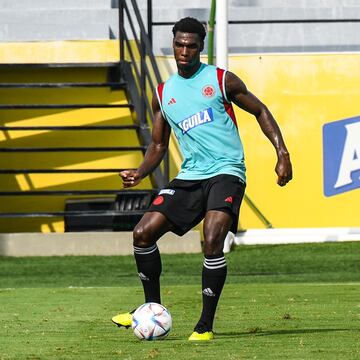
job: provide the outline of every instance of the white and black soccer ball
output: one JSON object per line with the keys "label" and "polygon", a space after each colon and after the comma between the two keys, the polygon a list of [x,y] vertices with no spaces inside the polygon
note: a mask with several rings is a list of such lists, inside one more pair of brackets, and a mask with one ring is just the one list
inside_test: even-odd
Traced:
{"label": "white and black soccer ball", "polygon": [[156,303],[150,302],[144,304],[137,308],[133,315],[132,324],[132,328],[136,337],[142,340],[157,340],[165,338],[169,333],[171,329],[172,325],[172,318],[170,313],[163,305]]}

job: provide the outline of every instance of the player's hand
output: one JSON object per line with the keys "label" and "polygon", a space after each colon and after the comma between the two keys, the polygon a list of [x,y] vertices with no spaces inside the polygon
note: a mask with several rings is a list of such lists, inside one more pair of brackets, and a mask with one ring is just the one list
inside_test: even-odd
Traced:
{"label": "player's hand", "polygon": [[138,171],[133,169],[131,170],[125,170],[120,172],[119,174],[122,179],[124,188],[133,187],[139,184],[140,183],[142,179]]}
{"label": "player's hand", "polygon": [[277,184],[280,186],[284,186],[291,180],[293,175],[292,170],[292,165],[290,159],[290,157],[288,153],[283,153],[278,156],[278,160],[275,169],[276,174],[278,175]]}

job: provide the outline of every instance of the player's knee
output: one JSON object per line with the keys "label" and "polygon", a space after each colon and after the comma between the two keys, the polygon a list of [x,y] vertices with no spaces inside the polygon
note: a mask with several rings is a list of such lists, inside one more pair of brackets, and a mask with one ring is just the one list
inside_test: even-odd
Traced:
{"label": "player's knee", "polygon": [[151,246],[153,243],[150,235],[151,233],[148,228],[140,224],[139,224],[134,228],[133,233],[133,242],[134,246],[145,247]]}
{"label": "player's knee", "polygon": [[227,228],[225,228],[224,224],[220,223],[218,224],[212,224],[212,226],[207,228],[205,226],[204,231],[204,237],[208,243],[212,244],[216,244],[218,242],[222,241],[224,237],[225,237],[227,232]]}
{"label": "player's knee", "polygon": [[223,249],[223,241],[216,241],[212,242],[206,241],[204,243],[203,251],[205,256],[213,256],[222,253]]}
{"label": "player's knee", "polygon": [[208,256],[211,256],[216,255],[222,252],[223,246],[223,241],[222,237],[219,236],[219,234],[212,233],[207,236],[205,236],[204,241],[204,254]]}
{"label": "player's knee", "polygon": [[205,230],[204,233],[204,254],[210,256],[211,256],[219,254],[223,251],[223,247],[224,241],[226,234],[226,232],[221,230],[221,226],[219,225],[220,226],[215,226],[210,230]]}

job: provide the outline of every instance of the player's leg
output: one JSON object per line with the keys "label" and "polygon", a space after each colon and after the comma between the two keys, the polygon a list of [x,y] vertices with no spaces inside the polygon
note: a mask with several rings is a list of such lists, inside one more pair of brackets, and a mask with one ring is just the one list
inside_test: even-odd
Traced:
{"label": "player's leg", "polygon": [[[133,231],[133,238],[134,254],[137,266],[139,276],[142,282],[145,296],[145,302],[161,302],[160,293],[160,288],[161,260],[159,251],[156,244],[157,240],[164,234],[172,229],[173,225],[168,221],[164,215],[158,212],[149,212],[144,214],[144,215]],[[113,322],[120,327],[122,326],[127,328],[131,326],[132,320],[132,315],[133,311],[129,312],[121,313],[112,318]]]}
{"label": "player's leg", "polygon": [[188,340],[208,340],[212,339],[213,335],[212,331],[214,318],[216,309],[225,281],[227,273],[227,266],[223,251],[224,240],[231,227],[232,221],[232,216],[228,212],[211,210],[206,213],[204,224],[204,260],[202,274],[202,298],[203,306],[200,319],[195,327],[194,332]]}
{"label": "player's leg", "polygon": [[204,260],[202,276],[203,302],[203,309],[200,319],[190,340],[209,340],[212,336],[213,321],[216,309],[227,274],[227,266],[223,251],[224,240],[229,230],[236,233],[238,223],[239,211],[245,188],[245,184],[238,177],[231,175],[218,175],[203,182],[204,193],[207,199],[205,220],[204,223]]}
{"label": "player's leg", "polygon": [[[153,301],[160,302],[160,290],[159,279],[161,271],[161,264],[160,255],[155,242],[164,234],[170,230],[180,236],[184,234],[199,222],[204,216],[205,211],[202,196],[202,189],[199,181],[184,181],[176,179],[169,183],[167,188],[160,191],[147,212],[134,230],[134,252],[138,270],[144,289],[145,301]],[[131,313],[125,313],[114,317],[113,321],[120,326],[129,326],[124,324],[131,324]],[[119,318],[122,322],[119,325]]]}
{"label": "player's leg", "polygon": [[143,286],[145,298],[145,302],[152,302],[161,303],[160,290],[160,277],[162,269],[160,254],[156,243],[159,238],[167,232],[172,230],[173,226],[161,212],[147,212],[136,226],[133,232],[133,242],[135,259],[137,266],[138,274]]}

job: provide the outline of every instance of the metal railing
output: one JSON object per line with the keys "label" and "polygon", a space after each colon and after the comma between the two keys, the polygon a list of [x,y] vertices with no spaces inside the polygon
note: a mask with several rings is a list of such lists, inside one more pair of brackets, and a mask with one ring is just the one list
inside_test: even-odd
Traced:
{"label": "metal railing", "polygon": [[[315,19],[317,18],[309,19],[298,19],[294,18],[284,19],[275,19],[241,20],[229,20],[228,23],[230,25],[235,25],[274,24],[294,24],[311,23],[315,24],[332,23],[360,23],[360,18],[356,17],[341,19],[331,18]],[[172,26],[179,19],[174,19],[174,21],[154,21],[152,13],[152,0],[147,0],[147,4],[148,12],[147,16],[148,30],[149,38],[152,45],[153,38],[152,35],[153,33],[153,26]],[[207,24],[207,20],[203,21],[201,19],[199,20],[205,24],[203,25]]]}
{"label": "metal railing", "polygon": [[[131,15],[131,9],[126,0],[119,0],[119,19],[120,59],[122,64],[127,64],[127,56],[131,65],[131,69],[128,67],[123,69],[125,78],[129,85],[130,96],[133,101],[139,122],[140,130],[140,136],[144,144],[149,144],[151,140],[151,133],[149,125],[153,123],[153,116],[151,104],[151,97],[155,90],[157,85],[163,82],[152,49],[152,44],[144,25],[139,8],[135,0],[130,0],[134,14],[136,23]],[[155,183],[160,188],[169,182],[169,156],[167,151],[163,161],[163,170],[158,167],[154,172]],[[132,41],[126,29],[125,22],[127,22],[130,29]],[[148,14],[151,14],[153,8],[147,7]],[[151,6],[150,1],[147,6]]]}

